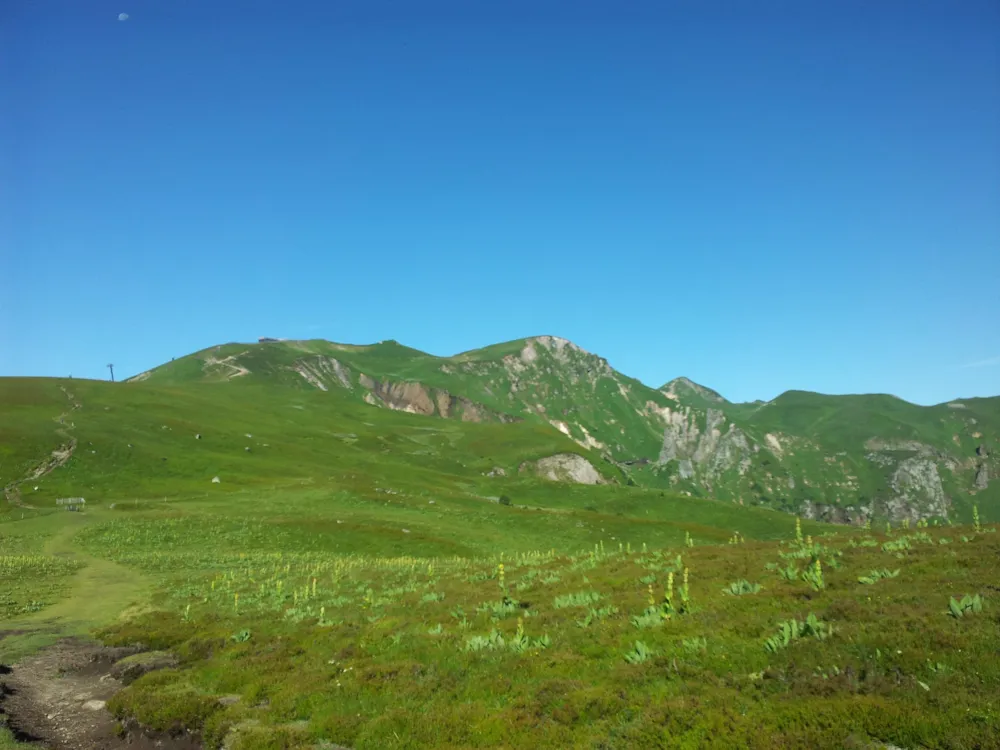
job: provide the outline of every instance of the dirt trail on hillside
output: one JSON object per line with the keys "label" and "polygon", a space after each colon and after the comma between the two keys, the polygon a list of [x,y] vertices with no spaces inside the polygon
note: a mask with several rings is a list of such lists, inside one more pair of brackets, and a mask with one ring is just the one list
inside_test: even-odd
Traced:
{"label": "dirt trail on hillside", "polygon": [[[13,665],[0,663],[0,714],[17,740],[43,750],[200,750],[201,745],[194,737],[147,733],[134,724],[123,728],[106,709],[106,702],[124,686],[109,673],[114,662],[138,650],[109,648],[84,638],[66,637]],[[0,632],[0,640],[47,633],[82,632],[107,620],[121,610],[142,600],[147,583],[142,576],[112,562],[87,555],[72,546],[72,539],[86,518],[69,518],[70,525],[45,543],[45,554],[70,557],[85,563],[74,579],[71,594],[39,614],[5,622]],[[21,478],[3,487],[7,500],[21,508],[34,508],[21,500],[20,485],[38,480],[68,463],[77,446],[71,414],[83,406],[66,387],[61,387],[71,407],[53,420],[59,424],[55,431],[65,442]]]}
{"label": "dirt trail on hillside", "polygon": [[[34,743],[45,750],[117,750],[122,747],[137,750],[195,750],[201,746],[191,737],[148,736],[135,727],[119,733],[118,724],[105,707],[105,702],[123,686],[108,674],[113,663],[137,650],[108,648],[87,639],[71,635],[13,664],[0,665],[0,710],[18,739]],[[0,629],[0,640],[45,634],[85,633],[113,619],[123,610],[140,611],[148,583],[142,576],[118,564],[89,556],[73,548],[72,539],[87,518],[81,516],[66,519],[71,525],[45,543],[44,554],[69,557],[85,563],[74,578],[70,594],[39,613],[5,623],[10,629]]]}
{"label": "dirt trail on hillside", "polygon": [[124,747],[133,750],[199,750],[202,746],[192,736],[149,735],[136,727],[122,728],[106,708],[106,702],[124,686],[108,672],[116,661],[137,651],[133,649],[109,648],[79,638],[67,638],[11,667],[0,665],[0,713],[5,714],[9,726],[19,740],[47,750],[117,750]]}
{"label": "dirt trail on hillside", "polygon": [[71,420],[67,426],[67,421],[74,411],[79,410],[83,406],[65,386],[59,386],[71,404],[70,409],[53,419],[61,426],[54,432],[67,441],[52,451],[49,457],[44,460],[24,477],[10,483],[4,487],[4,493],[10,504],[29,509],[37,509],[36,507],[24,502],[21,497],[20,485],[37,480],[49,474],[56,469],[62,467],[72,458],[77,446],[77,439],[69,432],[74,428]]}
{"label": "dirt trail on hillside", "polygon": [[247,354],[247,350],[221,359],[216,359],[210,355],[205,358],[203,362],[203,370],[208,373],[209,367],[214,366],[228,368],[229,372],[226,380],[229,380],[250,374],[250,370],[234,361],[243,355]]}

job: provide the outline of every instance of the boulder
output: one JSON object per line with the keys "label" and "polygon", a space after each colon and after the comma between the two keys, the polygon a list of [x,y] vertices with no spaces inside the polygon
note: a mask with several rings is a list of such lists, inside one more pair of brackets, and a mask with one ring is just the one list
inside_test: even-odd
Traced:
{"label": "boulder", "polygon": [[128,656],[116,662],[110,670],[110,674],[124,684],[127,685],[146,674],[160,669],[176,667],[178,663],[177,659],[173,654],[163,651],[151,651]]}
{"label": "boulder", "polygon": [[519,468],[520,473],[533,472],[545,479],[586,484],[604,484],[605,480],[593,465],[585,458],[578,454],[558,454],[531,462],[525,462]]}

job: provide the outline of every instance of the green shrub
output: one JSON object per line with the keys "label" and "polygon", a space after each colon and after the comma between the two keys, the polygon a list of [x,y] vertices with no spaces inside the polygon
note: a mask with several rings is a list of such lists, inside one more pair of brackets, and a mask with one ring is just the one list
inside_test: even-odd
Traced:
{"label": "green shrub", "polygon": [[592,604],[600,600],[600,594],[594,591],[582,592],[564,595],[555,598],[553,602],[554,607],[558,609],[573,607],[588,607]]}
{"label": "green shrub", "polygon": [[858,577],[858,581],[861,583],[870,585],[875,583],[882,579],[893,578],[897,577],[900,572],[899,568],[891,572],[887,569],[872,569],[867,575]]}
{"label": "green shrub", "polygon": [[972,596],[966,594],[961,600],[957,600],[953,597],[950,598],[948,614],[953,617],[960,618],[973,613],[981,613],[983,609],[983,600],[979,594]]}
{"label": "green shrub", "polygon": [[831,625],[819,621],[814,614],[810,613],[804,622],[793,619],[784,622],[779,625],[777,634],[766,640],[764,646],[765,650],[772,653],[788,647],[792,641],[810,636],[820,640],[825,640],[834,632]]}
{"label": "green shrub", "polygon": [[635,664],[644,663],[655,655],[655,652],[653,651],[641,641],[636,641],[631,649],[624,654],[625,661],[631,664]]}
{"label": "green shrub", "polygon": [[758,593],[761,589],[760,584],[750,583],[744,579],[742,579],[731,583],[726,587],[722,589],[723,593],[732,596],[737,596]]}

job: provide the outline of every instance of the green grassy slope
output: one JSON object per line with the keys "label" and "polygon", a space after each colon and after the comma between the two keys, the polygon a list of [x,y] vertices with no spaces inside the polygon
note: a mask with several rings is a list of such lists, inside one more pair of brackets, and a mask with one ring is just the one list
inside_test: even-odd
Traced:
{"label": "green grassy slope", "polygon": [[[370,519],[380,518],[381,508],[391,503],[391,516],[406,516],[445,546],[455,546],[457,537],[476,538],[476,525],[501,520],[533,527],[523,532],[533,539],[553,533],[560,539],[582,545],[592,543],[595,513],[609,516],[606,527],[622,523],[621,517],[658,528],[656,538],[677,539],[687,529],[704,526],[706,538],[718,538],[739,530],[750,537],[767,538],[787,528],[791,520],[776,514],[705,501],[694,502],[674,493],[625,486],[618,469],[543,422],[476,423],[428,418],[360,403],[345,392],[280,387],[249,379],[223,387],[111,383],[46,379],[9,379],[5,382],[4,425],[20,425],[26,438],[13,444],[5,471],[6,481],[29,474],[65,438],[76,440],[76,449],[63,466],[20,487],[20,505],[3,504],[3,511],[9,518],[28,511],[52,511],[58,498],[83,496],[88,503],[142,508],[160,502],[233,502],[249,508],[250,498],[270,497],[292,516],[297,497],[324,497],[331,518],[347,508]],[[522,463],[561,453],[574,453],[590,460],[612,485],[568,486],[517,472]],[[562,513],[582,513],[590,519],[565,532],[552,530],[567,523]],[[501,508],[495,500],[504,494],[515,505],[540,509]],[[61,427],[54,419],[75,403]],[[480,547],[495,540],[467,542]],[[309,515],[318,509],[307,503]]]}
{"label": "green grassy slope", "polygon": [[[660,429],[643,413],[647,400],[662,405],[670,402],[658,392],[612,370],[605,361],[556,338],[542,337],[501,344],[447,358],[430,356],[393,342],[358,347],[316,341],[237,345],[230,344],[194,354],[137,376],[150,383],[212,382],[229,377],[233,383],[260,380],[316,389],[317,385],[294,371],[297,365],[311,368],[324,388],[342,389],[362,400],[367,391],[357,383],[361,373],[386,382],[415,382],[461,396],[494,411],[539,421],[560,421],[575,440],[587,442],[585,428],[593,438],[589,445],[619,457],[656,456],[661,442]],[[346,388],[330,369],[321,373],[323,365],[334,359],[349,369],[351,386]],[[249,374],[232,376],[238,371],[212,362],[232,357],[232,362],[249,370]]]}
{"label": "green grassy slope", "polygon": [[562,452],[575,452],[601,464],[600,460],[550,427],[536,424],[473,424],[445,421],[428,422],[414,415],[372,408],[349,399],[310,390],[286,389],[250,382],[217,389],[177,386],[127,385],[77,380],[7,379],[4,385],[3,427],[12,437],[5,443],[4,480],[26,475],[60,440],[55,419],[67,405],[66,388],[80,404],[65,427],[78,442],[77,449],[64,467],[37,482],[39,490],[25,497],[35,504],[47,504],[57,496],[86,493],[99,500],[155,494],[173,496],[212,489],[210,479],[218,475],[223,481],[213,489],[220,493],[302,479],[314,482],[351,471],[389,482],[405,474],[407,485],[437,484],[454,487],[498,466],[515,473],[520,462]]}
{"label": "green grassy slope", "polygon": [[[74,546],[71,535],[77,528],[118,518],[173,523],[193,537],[211,527],[222,549],[291,549],[380,556],[480,556],[545,548],[577,551],[609,538],[663,545],[679,543],[689,535],[700,543],[723,541],[739,530],[746,538],[771,539],[788,535],[793,520],[785,515],[622,485],[620,472],[549,425],[533,422],[506,424],[438,420],[370,406],[343,392],[291,387],[250,379],[218,388],[199,385],[114,384],[96,381],[17,378],[1,380],[2,473],[7,500],[0,503],[0,617],[6,628],[28,628],[27,644],[101,624],[93,603],[122,603],[146,587],[144,582]],[[572,487],[517,472],[523,462],[569,452],[590,459],[612,484]],[[83,515],[58,510],[57,499],[84,496],[88,507]],[[152,553],[165,539],[139,535],[126,541]],[[61,451],[65,460],[54,466],[51,454]],[[4,649],[18,648],[16,639],[4,641]]]}
{"label": "green grassy slope", "polygon": [[40,457],[47,457],[68,439],[57,431],[61,426],[57,421],[60,415],[68,412],[72,406],[65,393],[60,390],[57,382],[38,379],[0,378],[0,459],[0,486],[5,486],[21,478],[39,463]]}
{"label": "green grassy slope", "polygon": [[[733,404],[714,391],[680,377],[655,390],[612,369],[605,360],[556,337],[537,337],[499,344],[449,357],[434,357],[390,341],[368,346],[350,346],[321,341],[233,344],[206,350],[139,375],[149,383],[180,384],[224,382],[242,387],[259,382],[299,389],[337,392],[356,401],[431,414],[496,421],[510,416],[531,422],[554,425],[580,445],[616,462],[637,484],[747,504],[757,504],[839,522],[860,522],[866,518],[970,518],[973,503],[989,518],[1000,518],[1000,443],[1000,398],[971,399],[923,408],[886,395],[829,396],[792,390],[767,403]],[[467,402],[441,411],[441,396]]]}
{"label": "green grassy slope", "polygon": [[[1000,662],[993,658],[1000,627],[990,583],[999,548],[995,531],[954,528],[862,534],[852,530],[797,543],[792,528],[783,542],[652,544],[640,541],[652,527],[607,528],[592,548],[570,556],[559,551],[564,538],[515,554],[457,558],[423,549],[384,558],[385,541],[364,536],[353,550],[339,545],[360,531],[322,523],[321,497],[297,524],[275,513],[272,501],[257,500],[240,519],[231,517],[232,506],[192,504],[170,514],[150,510],[90,524],[75,539],[87,553],[158,580],[153,612],[105,627],[101,636],[115,645],[140,642],[178,654],[180,666],[140,678],[111,702],[112,711],[161,730],[180,725],[201,733],[210,747],[256,750],[271,748],[489,748],[644,747],[777,748],[990,747],[1000,728],[994,697],[1000,685]],[[818,617],[823,640],[810,633],[770,651],[765,644],[791,619],[802,621]],[[986,596],[984,612],[948,617],[949,597]],[[723,591],[744,579],[760,589],[734,597]],[[872,570],[898,571],[894,577],[864,584]],[[507,529],[505,539],[527,541],[524,525]],[[818,560],[823,579],[802,579]]]}
{"label": "green grassy slope", "polygon": [[[0,506],[0,662],[13,659],[63,634],[99,631],[110,644],[141,643],[176,654],[180,665],[142,677],[113,699],[110,710],[159,730],[191,729],[209,746],[241,750],[351,748],[636,747],[866,748],[875,742],[904,747],[987,747],[1000,730],[994,696],[1000,688],[994,574],[998,545],[995,529],[935,526],[870,533],[803,520],[765,508],[687,496],[664,487],[699,486],[653,465],[620,468],[602,458],[610,447],[586,448],[577,418],[593,419],[592,442],[638,417],[645,386],[603,370],[591,355],[541,344],[525,362],[525,341],[442,360],[389,343],[363,350],[312,342],[229,348],[171,363],[138,383],[23,378],[0,381],[4,483],[9,489],[71,443],[65,463],[15,489]],[[869,434],[833,407],[811,411],[790,405],[788,425],[772,406],[743,407],[709,399],[749,443],[777,434],[781,453],[749,449],[758,478],[803,463],[820,440],[855,441]],[[482,421],[437,418],[369,405],[360,374],[388,383],[417,382],[482,404]],[[569,451],[587,459],[615,483],[591,486],[550,482],[517,470],[523,462]],[[705,444],[680,430],[674,464],[687,460],[723,494],[728,473],[717,457],[741,445],[729,426],[702,464],[682,452]],[[764,646],[785,622],[812,614],[831,627],[772,651]],[[993,405],[987,400],[937,412],[944,425],[989,429]],[[949,618],[949,597],[984,595],[985,611]],[[683,414],[683,392],[652,394],[659,414]],[[56,498],[86,496],[83,514],[54,511]],[[895,425],[915,418],[890,406],[864,406]],[[941,436],[917,419],[909,439],[924,444]],[[762,588],[737,597],[722,591],[743,579]],[[870,585],[859,580],[875,568],[900,574]],[[303,358],[323,357],[329,367],[298,373]],[[503,424],[493,418],[504,403],[523,421]],[[578,443],[548,423],[556,409]],[[870,453],[920,453],[895,444]],[[330,357],[353,374],[346,387]],[[386,387],[385,398],[420,396]],[[623,470],[648,483],[628,487]],[[837,472],[821,451],[817,466]]]}
{"label": "green grassy slope", "polygon": [[[295,549],[382,556],[479,556],[544,548],[582,550],[605,538],[665,545],[690,537],[700,542],[723,541],[738,531],[748,538],[771,539],[790,533],[790,516],[623,485],[568,486],[517,471],[523,462],[569,452],[590,459],[611,483],[622,478],[617,469],[548,425],[535,422],[508,424],[438,420],[362,404],[346,392],[287,387],[252,379],[217,388],[200,385],[114,384],[96,381],[18,378],[2,382],[3,477],[8,501],[0,503],[0,613],[10,627],[26,617],[32,623],[54,611],[61,624],[52,632],[77,632],[92,620],[93,594],[56,605],[69,592],[89,591],[98,582],[112,581],[100,601],[116,601],[112,588],[126,598],[143,585],[74,547],[67,535],[79,526],[119,517],[177,522],[187,535],[214,528],[218,542],[231,551],[288,546]],[[85,497],[88,507],[83,515],[58,510],[58,498]],[[140,533],[133,540],[143,549],[161,546],[162,537],[149,546]],[[61,452],[59,465],[52,464],[52,451]]]}

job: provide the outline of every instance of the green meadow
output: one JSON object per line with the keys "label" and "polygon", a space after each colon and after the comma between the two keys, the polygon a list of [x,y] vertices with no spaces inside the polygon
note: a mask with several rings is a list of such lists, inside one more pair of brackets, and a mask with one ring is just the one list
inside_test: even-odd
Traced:
{"label": "green meadow", "polygon": [[[1000,540],[988,516],[963,525],[913,523],[856,528],[801,521],[790,514],[629,485],[620,470],[544,423],[480,424],[379,409],[337,394],[256,382],[211,384],[155,383],[124,384],[48,379],[0,379],[0,481],[7,489],[0,511],[0,662],[13,663],[67,635],[88,635],[111,645],[142,645],[134,679],[107,706],[117,718],[159,731],[194,730],[208,749],[261,750],[276,748],[990,748],[1000,736],[1000,624],[996,570]],[[590,460],[608,483],[591,486],[551,482],[517,471],[523,462],[571,452]],[[85,497],[84,512],[66,512],[55,503],[65,497]]]}

